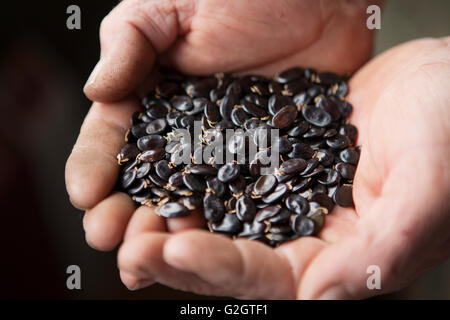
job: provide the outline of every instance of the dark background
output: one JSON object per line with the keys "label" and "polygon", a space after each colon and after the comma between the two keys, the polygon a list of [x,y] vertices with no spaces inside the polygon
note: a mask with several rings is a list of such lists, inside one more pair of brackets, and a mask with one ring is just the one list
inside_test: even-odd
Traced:
{"label": "dark background", "polygon": [[[130,292],[121,284],[116,266],[116,252],[102,253],[89,248],[85,242],[82,226],[82,214],[70,205],[64,183],[64,170],[65,162],[77,137],[81,123],[91,104],[82,93],[82,87],[99,55],[98,28],[101,20],[118,1],[58,1],[53,3],[16,1],[2,6],[0,17],[2,40],[0,46],[0,205],[2,212],[0,239],[0,298],[57,299],[156,299],[206,298],[156,285],[136,292]],[[450,34],[450,2],[445,0],[390,0],[382,14],[382,28],[377,35],[375,55],[403,41],[426,36],[444,36]],[[408,288],[385,298],[450,299],[450,261],[424,274]],[[67,290],[66,285],[66,267],[73,264],[80,266],[82,274],[82,290]],[[81,9],[81,30],[67,30],[66,25],[66,7],[76,3]]]}

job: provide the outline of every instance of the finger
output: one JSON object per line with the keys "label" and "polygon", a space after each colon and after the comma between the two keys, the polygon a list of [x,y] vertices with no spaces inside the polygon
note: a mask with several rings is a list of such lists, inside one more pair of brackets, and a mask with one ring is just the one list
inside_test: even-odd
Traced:
{"label": "finger", "polygon": [[164,248],[164,259],[170,265],[180,270],[197,275],[201,279],[223,290],[223,294],[241,298],[289,299],[295,297],[294,281],[288,263],[271,248],[263,244],[247,240],[238,240],[234,241],[225,237],[211,234],[205,231],[187,231],[170,237]]}
{"label": "finger", "polygon": [[179,12],[175,1],[145,1],[130,0],[122,2],[107,15],[102,22],[100,32],[101,55],[100,60],[86,83],[84,90],[89,99],[96,101],[115,101],[125,96],[142,83],[151,71],[156,55],[167,49],[175,40],[179,31],[179,18],[188,19],[183,12]]}
{"label": "finger", "polygon": [[155,283],[154,282],[154,281],[150,279],[141,279],[137,277],[130,273],[124,271],[120,271],[120,276],[121,280],[129,290],[133,291],[142,288],[147,287]]}
{"label": "finger", "polygon": [[93,207],[110,193],[117,179],[119,168],[117,164],[116,156],[120,149],[124,143],[124,135],[129,125],[129,120],[133,112],[139,109],[139,104],[134,99],[128,99],[120,102],[109,104],[94,103],[89,112],[81,128],[80,134],[69,158],[66,165],[65,175],[66,179],[66,185],[71,201],[75,207],[82,209],[87,209]]}
{"label": "finger", "polygon": [[201,210],[197,209],[192,211],[190,215],[186,217],[178,218],[171,218],[166,220],[167,230],[172,233],[186,230],[194,228],[204,228],[206,225],[206,221]]}
{"label": "finger", "polygon": [[128,221],[135,210],[135,205],[130,197],[126,194],[117,192],[102,201],[92,209],[87,211],[83,219],[83,224],[86,235],[86,239],[89,245],[96,249],[104,251],[112,250],[123,238]]}
{"label": "finger", "polygon": [[[133,281],[137,279],[144,279],[147,281],[156,281],[177,289],[194,292],[200,294],[208,294],[221,295],[220,289],[215,287],[198,277],[197,275],[179,270],[166,263],[163,258],[163,249],[166,242],[172,236],[167,233],[151,232],[140,234],[124,242],[118,253],[118,265],[120,270],[135,277]],[[136,282],[131,283],[124,284],[130,286],[136,285]],[[134,289],[140,289],[135,286]],[[123,280],[128,281],[128,279]]]}
{"label": "finger", "polygon": [[156,214],[155,209],[144,205],[139,207],[133,214],[130,220],[124,237],[125,241],[142,233],[155,232],[162,232],[166,231],[166,225],[164,219],[160,216]]}

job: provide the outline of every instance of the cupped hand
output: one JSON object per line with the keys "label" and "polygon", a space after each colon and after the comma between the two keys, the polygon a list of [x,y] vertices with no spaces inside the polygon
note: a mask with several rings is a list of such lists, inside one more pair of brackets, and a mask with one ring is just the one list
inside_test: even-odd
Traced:
{"label": "cupped hand", "polygon": [[116,101],[142,85],[150,74],[155,60],[189,74],[211,74],[217,72],[254,72],[271,75],[275,72],[300,63],[305,66],[345,74],[351,74],[370,57],[373,41],[373,32],[366,28],[366,6],[382,1],[340,0],[289,0],[273,1],[269,0],[247,1],[183,0],[127,0],[121,2],[102,22],[100,30],[101,58],[85,87],[85,93],[93,101]]}
{"label": "cupped hand", "polygon": [[[322,0],[243,1],[183,0],[124,0],[102,21],[100,34],[101,46],[101,58],[85,87],[86,95],[95,101],[83,125],[78,139],[66,166],[66,182],[71,201],[76,207],[87,211],[84,221],[87,242],[92,246],[104,250],[111,250],[123,239],[128,221],[136,208],[128,197],[119,193],[110,194],[118,175],[118,168],[115,157],[123,144],[124,134],[128,127],[131,114],[140,108],[135,93],[143,93],[154,80],[152,73],[156,55],[161,62],[189,73],[208,74],[225,71],[242,72],[254,72],[269,74],[296,65],[300,65],[343,73],[351,73],[369,58],[373,36],[365,27],[365,1]],[[176,231],[199,224],[200,213],[192,218],[169,220],[167,227],[169,231]],[[149,211],[145,207],[137,211]],[[110,101],[105,104],[97,101]]]}
{"label": "cupped hand", "polygon": [[[450,256],[450,204],[450,163],[448,159],[450,152],[450,78],[450,38],[436,40],[428,39],[414,41],[387,51],[362,68],[351,80],[349,100],[355,107],[350,121],[359,128],[358,144],[363,148],[354,183],[354,195],[355,209],[336,208],[327,217],[325,225],[318,238],[306,237],[282,245],[274,250],[262,244],[246,240],[233,240],[204,231],[192,230],[174,234],[167,233],[160,218],[153,216],[153,221],[138,216],[132,218],[129,229],[133,236],[126,240],[119,251],[118,260],[124,283],[131,288],[139,288],[157,281],[172,287],[204,294],[233,296],[241,298],[362,298],[401,289],[422,272]],[[368,289],[367,280],[373,271],[369,266],[376,266],[380,272],[380,289]],[[146,226],[136,231],[139,222]]]}

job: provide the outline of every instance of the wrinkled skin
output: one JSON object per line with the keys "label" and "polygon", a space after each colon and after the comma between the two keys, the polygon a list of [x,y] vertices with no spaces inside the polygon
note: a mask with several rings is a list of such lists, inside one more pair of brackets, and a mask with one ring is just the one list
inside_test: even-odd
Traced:
{"label": "wrinkled skin", "polygon": [[[71,201],[76,207],[86,210],[84,226],[88,243],[99,250],[111,250],[121,243],[117,258],[122,280],[129,289],[137,289],[159,282],[175,288],[205,294],[268,299],[363,298],[400,289],[425,270],[448,258],[450,253],[450,209],[448,203],[450,192],[450,92],[450,38],[417,40],[394,48],[377,57],[360,69],[351,79],[348,99],[355,106],[350,121],[359,128],[358,144],[363,148],[354,183],[355,209],[336,208],[328,217],[319,237],[304,237],[273,249],[262,244],[245,240],[233,240],[195,228],[204,224],[198,212],[187,218],[163,220],[149,207],[136,207],[127,195],[111,191],[118,174],[115,156],[120,149],[132,112],[139,108],[137,100],[131,97],[108,103],[94,103],[81,129],[80,135],[66,166],[66,182]],[[254,56],[246,58],[246,54],[258,56],[259,51],[233,56],[234,49],[230,49],[229,60],[219,68],[244,71],[246,64],[253,73],[256,65],[266,74],[294,65],[307,65],[342,72],[341,63],[323,61],[326,57],[305,57],[299,51],[292,60],[276,63],[281,58],[274,55],[274,61],[255,63]],[[109,95],[116,84],[122,87],[122,95],[133,89],[129,83],[113,83],[109,80],[131,71],[133,62],[126,61],[123,70],[119,63],[114,74],[99,72],[84,89],[91,99],[110,101],[121,97]],[[207,73],[218,71],[215,64],[201,66],[201,59],[188,55],[190,46],[182,41],[163,56],[184,71]],[[381,290],[367,290],[367,268],[375,264],[381,269]],[[108,34],[105,22],[102,27],[102,58],[114,61],[105,51]],[[134,58],[144,55],[135,52],[128,55]],[[354,71],[357,64],[344,71]],[[134,90],[143,84],[134,83]],[[315,46],[310,44],[304,54]],[[136,45],[138,51],[145,48]],[[305,5],[309,1],[298,1]]]}

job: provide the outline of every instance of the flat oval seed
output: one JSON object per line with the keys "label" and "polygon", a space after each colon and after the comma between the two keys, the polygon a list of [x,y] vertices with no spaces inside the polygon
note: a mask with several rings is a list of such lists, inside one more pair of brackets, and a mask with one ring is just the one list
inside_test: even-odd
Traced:
{"label": "flat oval seed", "polygon": [[203,202],[203,211],[205,218],[209,221],[215,222],[219,221],[223,219],[225,213],[225,209],[223,201],[218,197],[212,194],[208,194],[204,197]]}
{"label": "flat oval seed", "polygon": [[339,158],[346,163],[353,164],[351,165],[355,165],[357,164],[359,160],[360,154],[356,149],[350,148],[346,148],[339,153]]}
{"label": "flat oval seed", "polygon": [[119,153],[119,158],[123,160],[128,159],[128,160],[133,159],[140,153],[140,151],[135,144],[126,144],[121,150]]}
{"label": "flat oval seed", "polygon": [[218,232],[230,234],[236,234],[240,232],[242,228],[242,224],[235,214],[230,214],[226,213],[222,221],[213,223],[211,225],[211,229],[216,232]]}
{"label": "flat oval seed", "polygon": [[335,205],[333,201],[327,194],[319,193],[314,193],[310,198],[309,200],[315,202],[319,203],[322,207],[324,207],[330,212],[333,210],[334,206]]}
{"label": "flat oval seed", "polygon": [[221,115],[220,115],[218,106],[213,103],[209,101],[207,101],[204,108],[204,113],[206,117],[210,122],[215,123],[219,122],[221,119]]}
{"label": "flat oval seed", "polygon": [[166,143],[166,139],[165,139],[161,136],[156,134],[152,134],[150,135],[144,136],[138,139],[137,141],[137,145],[138,147],[141,151],[145,151],[158,148],[162,148],[164,147]]}
{"label": "flat oval seed", "polygon": [[251,198],[243,196],[242,196],[237,200],[236,205],[236,214],[240,221],[249,222],[253,221],[254,218],[256,214],[256,208],[255,204]]}
{"label": "flat oval seed", "polygon": [[174,169],[170,167],[169,162],[166,160],[162,160],[158,162],[155,167],[156,174],[162,179],[167,180],[165,181],[169,180],[169,178],[175,171]]}
{"label": "flat oval seed", "polygon": [[327,139],[326,138],[326,142],[329,147],[340,150],[346,148],[349,144],[350,142],[348,137],[340,135],[336,135],[332,137]]}
{"label": "flat oval seed", "polygon": [[275,176],[271,175],[264,175],[266,176],[261,176],[256,182],[253,189],[253,193],[258,196],[263,196],[269,193],[274,190],[278,182]]}
{"label": "flat oval seed", "polygon": [[241,127],[242,127],[249,118],[248,114],[241,108],[233,108],[230,118],[234,125]]}
{"label": "flat oval seed", "polygon": [[238,195],[243,193],[246,186],[246,181],[244,176],[243,175],[239,175],[236,179],[228,183],[229,188],[230,192],[234,195]]}
{"label": "flat oval seed", "polygon": [[322,172],[317,175],[317,181],[321,184],[326,186],[330,186],[335,185],[340,181],[340,175],[338,171],[330,168],[325,168]]}
{"label": "flat oval seed", "polygon": [[167,126],[167,122],[165,119],[161,118],[162,119],[157,119],[150,122],[146,127],[146,133],[150,135],[155,134],[161,134],[166,130]]}
{"label": "flat oval seed", "polygon": [[356,168],[355,166],[347,163],[341,162],[337,164],[336,164],[335,168],[340,174],[343,178],[349,180],[353,180],[355,174]]}
{"label": "flat oval seed", "polygon": [[258,211],[256,215],[254,220],[258,222],[261,222],[268,219],[272,218],[281,212],[281,207],[279,206],[271,205],[273,206],[268,206]]}
{"label": "flat oval seed", "polygon": [[240,171],[240,167],[238,164],[234,163],[227,163],[219,169],[218,174],[217,176],[220,181],[225,182],[229,182],[235,179],[239,176]]}
{"label": "flat oval seed", "polygon": [[263,197],[262,196],[262,201],[269,204],[274,203],[282,199],[289,190],[288,186],[286,184],[282,183],[281,183],[276,186],[276,187],[272,192]]}
{"label": "flat oval seed", "polygon": [[291,194],[286,198],[285,203],[286,207],[291,211],[295,212],[296,214],[303,215],[307,214],[309,212],[310,208],[308,201],[303,197],[297,194]]}
{"label": "flat oval seed", "polygon": [[192,99],[188,96],[184,95],[180,96],[174,96],[170,101],[173,107],[179,111],[187,111],[192,109],[193,107]]}
{"label": "flat oval seed", "polygon": [[168,180],[169,184],[175,187],[179,187],[184,185],[183,179],[183,175],[181,171],[180,172],[176,172],[171,175]]}
{"label": "flat oval seed", "polygon": [[140,164],[137,170],[137,173],[136,178],[141,179],[139,178],[144,178],[150,171],[151,167],[151,164],[147,162],[145,162]]}
{"label": "flat oval seed", "polygon": [[354,204],[352,194],[352,186],[350,185],[344,185],[339,187],[338,187],[336,191],[333,196],[333,199],[336,204],[343,207],[350,207],[354,206]]}
{"label": "flat oval seed", "polygon": [[142,153],[141,152],[140,159],[141,161],[146,162],[153,162],[161,159],[164,155],[164,149],[162,148],[154,148],[156,149],[147,150]]}
{"label": "flat oval seed", "polygon": [[176,202],[168,202],[160,207],[157,211],[160,216],[167,218],[172,218],[183,217],[188,216],[190,212],[188,208],[181,204]]}
{"label": "flat oval seed", "polygon": [[302,108],[302,110],[303,117],[310,123],[319,127],[323,127],[327,126],[331,123],[332,119],[331,115],[329,113],[322,109],[311,105],[308,105]]}
{"label": "flat oval seed", "polygon": [[272,120],[272,124],[273,124],[275,128],[283,129],[288,127],[293,123],[297,116],[297,108],[291,105],[289,105],[284,107],[275,114]]}
{"label": "flat oval seed", "polygon": [[137,176],[136,170],[130,170],[126,172],[120,177],[120,187],[121,185],[122,189],[126,189],[130,187],[134,182],[136,180],[136,176]]}
{"label": "flat oval seed", "polygon": [[315,228],[314,221],[307,217],[302,215],[298,215],[293,219],[292,226],[292,230],[297,234],[301,236],[310,236],[314,234]]}
{"label": "flat oval seed", "polygon": [[220,198],[222,198],[225,196],[226,190],[226,185],[222,182],[216,177],[212,177],[208,179],[207,180],[207,187],[211,190],[212,190],[215,195]]}
{"label": "flat oval seed", "polygon": [[303,171],[307,166],[307,161],[299,158],[295,159],[291,159],[283,162],[281,165],[279,170],[281,174],[286,175],[294,174]]}
{"label": "flat oval seed", "polygon": [[183,177],[183,181],[184,185],[192,191],[195,192],[204,192],[206,188],[206,184],[203,178],[195,175],[193,174],[185,174]]}

